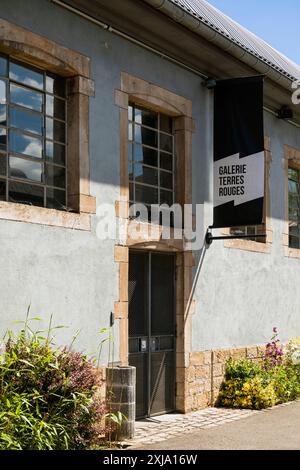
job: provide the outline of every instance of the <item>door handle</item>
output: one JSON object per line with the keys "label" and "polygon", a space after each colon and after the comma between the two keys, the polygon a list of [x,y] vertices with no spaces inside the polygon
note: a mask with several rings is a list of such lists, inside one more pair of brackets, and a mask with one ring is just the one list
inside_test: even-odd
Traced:
{"label": "door handle", "polygon": [[151,337],[151,342],[150,346],[151,352],[155,352],[159,350],[159,338],[155,337]]}
{"label": "door handle", "polygon": [[147,338],[140,338],[139,341],[140,345],[139,343],[139,351],[142,352],[146,352],[148,351]]}

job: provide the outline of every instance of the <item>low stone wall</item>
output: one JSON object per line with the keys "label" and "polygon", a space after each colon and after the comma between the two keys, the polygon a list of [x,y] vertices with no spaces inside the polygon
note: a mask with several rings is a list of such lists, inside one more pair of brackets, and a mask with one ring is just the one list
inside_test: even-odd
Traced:
{"label": "low stone wall", "polygon": [[225,368],[226,363],[229,358],[236,359],[246,358],[257,361],[261,358],[265,350],[265,346],[254,346],[231,349],[222,349],[200,352],[194,352],[190,354],[189,366],[186,370],[185,377],[185,383],[184,412],[188,412],[197,410],[214,405],[218,395],[221,384],[224,380]]}

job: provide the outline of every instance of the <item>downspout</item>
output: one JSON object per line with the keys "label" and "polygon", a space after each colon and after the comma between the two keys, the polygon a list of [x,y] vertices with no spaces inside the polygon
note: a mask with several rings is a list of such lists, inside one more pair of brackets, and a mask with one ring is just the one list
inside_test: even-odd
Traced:
{"label": "downspout", "polygon": [[143,0],[144,2],[161,11],[175,21],[217,46],[254,69],[260,74],[264,74],[273,81],[279,84],[286,89],[291,90],[292,76],[290,79],[282,74],[279,68],[276,70],[276,66],[259,59],[249,50],[249,51],[233,42],[231,39],[225,37],[210,26],[205,24],[197,18],[186,12],[181,8],[169,0]]}

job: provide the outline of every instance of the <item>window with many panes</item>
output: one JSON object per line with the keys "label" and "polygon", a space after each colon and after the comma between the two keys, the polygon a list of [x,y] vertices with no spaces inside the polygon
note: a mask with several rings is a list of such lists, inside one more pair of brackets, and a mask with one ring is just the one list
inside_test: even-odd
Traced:
{"label": "window with many panes", "polygon": [[61,78],[23,63],[16,62],[8,57],[0,56],[0,200],[58,209],[66,209],[66,108],[65,81]]}
{"label": "window with many panes", "polygon": [[236,227],[230,229],[230,234],[235,236],[246,235],[249,237],[248,240],[257,241],[255,242],[261,243],[265,243],[266,239],[265,237],[255,237],[258,235],[263,235],[267,232],[266,231],[265,225],[261,224],[263,225],[252,226]]}
{"label": "window with many panes", "polygon": [[292,248],[300,249],[300,170],[294,168],[288,167],[288,188],[289,220],[289,246]]}
{"label": "window with many panes", "polygon": [[151,204],[166,204],[171,207],[174,202],[174,143],[173,126],[172,117],[143,108],[139,106],[129,105],[129,171],[130,203],[142,203],[150,209]]}

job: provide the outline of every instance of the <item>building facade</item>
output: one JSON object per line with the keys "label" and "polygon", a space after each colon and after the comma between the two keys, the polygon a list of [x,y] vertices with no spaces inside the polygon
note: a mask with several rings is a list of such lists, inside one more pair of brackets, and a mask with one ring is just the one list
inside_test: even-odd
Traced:
{"label": "building facade", "polygon": [[[94,355],[103,338],[100,329],[112,326],[113,354],[109,360],[121,365],[137,366],[137,415],[141,417],[174,410],[185,412],[213,404],[229,357],[256,357],[276,325],[283,341],[300,333],[298,284],[300,280],[299,182],[300,178],[300,107],[292,103],[292,83],[300,78],[300,68],[202,1],[120,0],[98,1],[1,0],[0,39],[0,173],[1,333],[12,327],[13,321],[23,319],[29,304],[33,315],[41,314],[45,326],[53,313],[55,322],[70,327],[58,330],[57,342],[65,345],[79,329],[77,348]],[[213,92],[206,78],[220,79],[248,76],[265,74],[265,226],[231,229],[231,233],[266,233],[266,239],[217,241],[207,248],[204,243],[206,230],[212,224],[213,164]],[[199,244],[192,249],[171,230],[171,236],[165,241],[160,223],[152,234],[150,222],[130,217],[129,203],[193,205],[192,217]],[[281,120],[277,112],[288,105],[294,116]],[[103,236],[104,218],[112,228]],[[107,363],[108,348],[104,347],[102,363]],[[229,234],[226,228],[219,233]]]}

